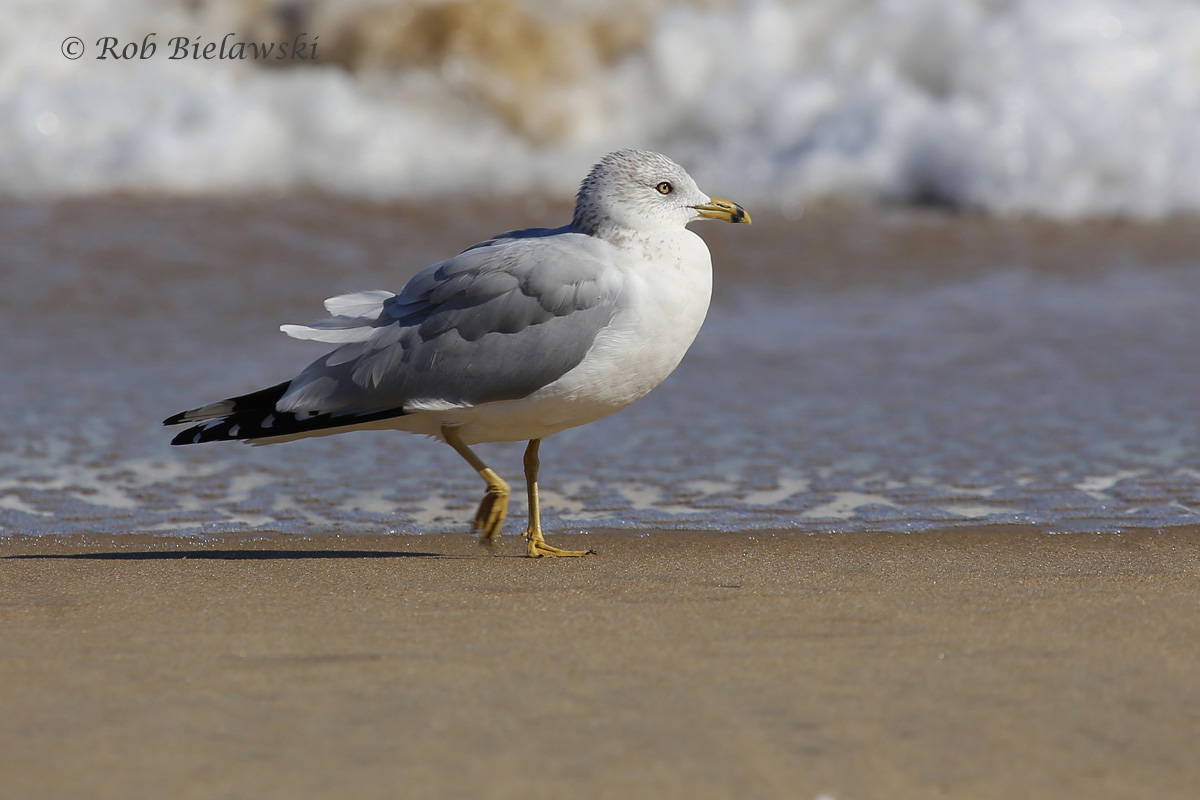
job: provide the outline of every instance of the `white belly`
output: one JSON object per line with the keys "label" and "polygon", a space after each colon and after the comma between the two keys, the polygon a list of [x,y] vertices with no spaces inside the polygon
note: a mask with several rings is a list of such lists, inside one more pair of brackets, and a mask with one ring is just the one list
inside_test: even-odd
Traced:
{"label": "white belly", "polygon": [[650,275],[645,269],[631,270],[621,296],[621,307],[609,325],[599,333],[584,360],[560,378],[526,398],[441,411],[420,412],[391,421],[397,428],[436,436],[443,425],[456,425],[465,443],[537,439],[608,416],[638,400],[664,380],[675,369],[694,340],[706,316],[712,289],[711,259],[703,241],[687,230],[655,243],[677,254],[670,266],[661,266]]}

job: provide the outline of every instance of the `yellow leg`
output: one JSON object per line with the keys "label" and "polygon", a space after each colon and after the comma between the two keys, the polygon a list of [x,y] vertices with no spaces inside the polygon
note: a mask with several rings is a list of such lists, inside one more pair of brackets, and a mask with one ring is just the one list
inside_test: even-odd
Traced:
{"label": "yellow leg", "polygon": [[569,557],[593,555],[595,550],[579,551],[570,551],[557,548],[546,543],[540,526],[540,508],[538,496],[537,479],[540,464],[539,457],[540,439],[534,439],[529,441],[524,457],[524,467],[528,494],[529,514],[529,526],[524,535],[527,539],[527,555],[532,558],[555,556],[565,556]]}
{"label": "yellow leg", "polygon": [[484,463],[460,438],[455,428],[444,425],[441,430],[443,439],[470,464],[486,482],[487,488],[473,521],[473,530],[482,531],[481,542],[490,546],[498,535],[506,517],[509,499],[511,492],[509,485]]}

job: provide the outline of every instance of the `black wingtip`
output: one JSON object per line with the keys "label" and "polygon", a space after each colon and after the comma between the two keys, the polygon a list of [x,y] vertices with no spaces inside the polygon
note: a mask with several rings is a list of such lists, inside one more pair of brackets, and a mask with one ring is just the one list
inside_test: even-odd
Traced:
{"label": "black wingtip", "polygon": [[261,413],[252,414],[248,412],[222,419],[209,420],[187,428],[175,435],[171,442],[172,445],[186,445],[217,441],[243,441],[259,438],[264,434],[261,425],[263,418]]}
{"label": "black wingtip", "polygon": [[165,426],[171,426],[180,424],[186,421],[186,416],[187,412],[180,412],[163,420],[162,424]]}
{"label": "black wingtip", "polygon": [[186,445],[217,441],[251,441],[308,435],[402,416],[406,413],[402,407],[374,411],[308,412],[299,414],[277,410],[277,403],[291,383],[285,382],[269,388],[170,416],[162,423],[167,426],[183,423],[195,423],[174,436],[171,445]]}
{"label": "black wingtip", "polygon": [[[177,433],[169,443],[173,446],[192,444],[197,442],[196,436],[201,426],[196,426]],[[167,422],[166,424],[175,424]]]}
{"label": "black wingtip", "polygon": [[[174,414],[163,420],[163,426],[172,426],[177,424],[203,422],[210,420],[228,420],[233,417],[260,414],[264,416],[272,412],[276,404],[290,385],[289,380],[264,389]],[[172,444],[182,444],[193,443],[191,437],[201,430],[209,431],[213,427],[204,425],[191,428],[176,436]],[[206,437],[195,441],[215,440]],[[187,441],[179,441],[181,437]]]}

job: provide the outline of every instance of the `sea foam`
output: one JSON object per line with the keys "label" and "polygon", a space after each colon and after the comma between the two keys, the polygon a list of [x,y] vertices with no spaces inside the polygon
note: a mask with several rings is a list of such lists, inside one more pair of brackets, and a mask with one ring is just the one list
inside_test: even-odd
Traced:
{"label": "sea foam", "polygon": [[[206,4],[191,12],[146,0],[16,2],[0,36],[0,184],[10,196],[54,196],[122,191],[182,193],[323,190],[389,198],[441,193],[570,195],[587,167],[605,150],[626,146],[660,149],[683,161],[711,191],[789,212],[822,197],[926,203],[1067,218],[1117,214],[1151,219],[1200,209],[1200,6],[1187,0],[1060,0],[909,0],[636,4],[544,3],[533,0],[415,3]],[[302,31],[322,49],[316,63],[170,59],[172,36],[217,43],[231,31],[240,41],[290,41]],[[158,49],[150,59],[96,60],[101,36],[136,43],[152,32]],[[88,49],[78,61],[65,58],[60,47],[68,35],[80,37]]]}

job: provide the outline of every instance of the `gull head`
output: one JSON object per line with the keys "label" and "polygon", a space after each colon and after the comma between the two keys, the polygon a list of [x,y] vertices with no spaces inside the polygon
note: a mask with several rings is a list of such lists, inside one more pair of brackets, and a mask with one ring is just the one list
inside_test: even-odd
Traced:
{"label": "gull head", "polygon": [[644,232],[681,229],[691,221],[704,218],[749,223],[750,217],[739,204],[706,195],[683,168],[667,157],[657,153],[639,150],[622,150],[608,154],[595,165],[582,183],[577,197],[573,226],[581,231],[594,235],[620,231]]}

